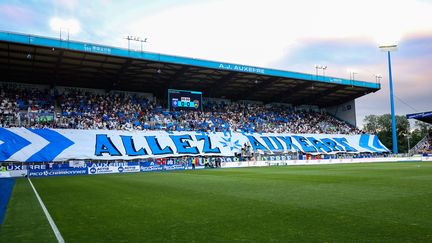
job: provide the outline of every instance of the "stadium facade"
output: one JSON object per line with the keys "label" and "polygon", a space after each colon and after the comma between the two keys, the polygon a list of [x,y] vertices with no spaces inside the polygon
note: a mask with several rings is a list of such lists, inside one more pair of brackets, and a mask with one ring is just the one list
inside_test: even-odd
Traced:
{"label": "stadium facade", "polygon": [[201,91],[205,97],[219,98],[235,100],[245,100],[260,101],[266,103],[283,103],[295,106],[308,105],[326,109],[329,113],[356,126],[355,99],[380,89],[380,84],[355,80],[264,68],[235,64],[130,50],[96,44],[49,38],[38,36],[4,32],[0,32],[0,67],[2,75],[2,81],[62,86],[83,87],[110,90],[117,90],[147,92],[159,97],[165,97],[168,89],[197,90]]}
{"label": "stadium facade", "polygon": [[[177,107],[186,106],[194,108],[202,107],[198,98],[182,97],[186,93],[203,96],[209,101],[235,101],[253,104],[270,104],[283,106],[293,110],[302,109],[325,112],[353,126],[356,126],[355,99],[380,89],[380,84],[354,80],[249,66],[124,49],[102,45],[7,32],[0,32],[0,63],[1,81],[9,83],[46,86],[60,90],[72,87],[91,90],[120,91],[143,95],[150,99],[166,99],[172,95],[181,95],[176,98],[170,98],[167,103]],[[127,160],[155,158],[195,156],[214,156],[235,157],[242,147],[249,144],[256,153],[294,153],[334,155],[340,153],[379,153],[388,152],[376,136],[365,134],[297,134],[274,132],[257,133],[242,131],[205,132],[201,131],[131,131],[15,128],[0,128],[0,161],[38,162],[79,160]],[[168,92],[174,90],[173,94]]]}

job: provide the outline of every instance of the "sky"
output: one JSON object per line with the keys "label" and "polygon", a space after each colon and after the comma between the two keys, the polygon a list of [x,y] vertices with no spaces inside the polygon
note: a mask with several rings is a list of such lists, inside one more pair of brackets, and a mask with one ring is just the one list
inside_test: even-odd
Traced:
{"label": "sky", "polygon": [[[400,115],[432,110],[432,13],[432,0],[405,0],[389,1],[363,0],[359,1],[345,0],[267,0],[263,1],[249,0],[102,0],[14,0],[8,1],[0,0],[0,30],[34,34],[58,38],[61,26],[69,27],[70,39],[127,48],[127,42],[124,38],[129,35],[139,36],[148,40],[144,47],[147,51],[278,69],[309,73],[315,73],[315,65],[327,65],[326,76],[350,78],[349,70],[355,72],[355,80],[375,82],[377,74],[381,75],[381,91],[356,99],[357,123],[361,126],[366,115],[373,114],[378,115],[390,112],[387,57],[386,53],[379,51],[378,44],[398,43],[398,50],[392,53],[392,61],[396,114]],[[132,43],[131,49],[140,49],[139,44]],[[67,33],[63,29],[63,37]]]}

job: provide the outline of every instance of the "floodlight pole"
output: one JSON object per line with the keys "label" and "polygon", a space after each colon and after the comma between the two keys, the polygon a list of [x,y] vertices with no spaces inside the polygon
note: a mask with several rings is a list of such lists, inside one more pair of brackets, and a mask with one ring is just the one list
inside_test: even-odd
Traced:
{"label": "floodlight pole", "polygon": [[380,81],[382,77],[380,74],[375,74],[376,82],[376,83],[380,83]]}
{"label": "floodlight pole", "polygon": [[130,36],[128,36],[125,38],[128,42],[128,54],[130,51],[130,40],[133,38]]}
{"label": "floodlight pole", "polygon": [[143,43],[146,43],[147,42],[147,38],[143,39],[145,40],[139,40],[141,45],[141,57],[143,54]]}
{"label": "floodlight pole", "polygon": [[408,131],[407,135],[408,145],[408,151],[407,149],[409,155],[410,152],[410,137],[409,139],[410,134]]}
{"label": "floodlight pole", "polygon": [[325,66],[321,65],[315,65],[316,73],[316,78],[318,78],[319,72],[318,70],[321,69],[323,74],[324,77],[325,75],[325,71],[327,68],[327,66],[323,65]]}
{"label": "floodlight pole", "polygon": [[393,85],[392,76],[391,61],[391,57],[390,50],[391,49],[387,50],[388,61],[389,77],[390,98],[391,108],[392,129],[392,134],[393,152],[394,154],[398,154],[397,138],[396,133],[396,125],[394,108],[394,104]]}
{"label": "floodlight pole", "polygon": [[394,107],[394,103],[393,84],[392,75],[391,60],[391,56],[390,52],[394,50],[397,50],[397,45],[395,44],[391,44],[393,45],[383,45],[378,47],[383,51],[387,52],[388,65],[389,75],[389,79],[390,99],[391,109],[392,129],[392,136],[393,152],[394,154],[398,154],[398,149],[396,131],[396,123]]}
{"label": "floodlight pole", "polygon": [[147,38],[141,39],[140,37],[132,36],[128,36],[124,39],[128,40],[128,54],[130,51],[130,43],[131,39],[133,41],[140,42],[141,50],[141,57],[143,53],[143,43],[147,42]]}
{"label": "floodlight pole", "polygon": [[[69,43],[70,32],[69,28],[66,28],[67,32],[67,40]],[[65,28],[61,29],[63,28],[60,28],[60,33],[59,31],[60,35],[59,38],[60,36],[60,41],[62,41],[62,30]]]}

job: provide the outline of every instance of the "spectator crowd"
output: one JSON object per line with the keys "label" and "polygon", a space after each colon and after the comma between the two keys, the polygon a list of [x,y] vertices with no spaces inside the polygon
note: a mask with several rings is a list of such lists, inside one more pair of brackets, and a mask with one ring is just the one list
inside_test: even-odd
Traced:
{"label": "spectator crowd", "polygon": [[208,102],[203,104],[203,111],[192,110],[176,111],[168,111],[155,101],[151,101],[146,98],[132,95],[117,93],[98,94],[77,89],[69,89],[60,94],[55,91],[43,91],[36,89],[28,89],[16,86],[14,87],[3,85],[0,92],[0,127],[7,127],[19,126],[37,128],[103,129],[118,130],[153,130],[221,132],[225,131],[246,132],[306,133],[347,134],[361,134],[360,130],[326,113],[310,111],[300,111],[284,106],[243,103]]}
{"label": "spectator crowd", "polygon": [[429,134],[422,140],[413,148],[416,153],[427,154],[431,154],[432,152],[432,134],[430,131]]}

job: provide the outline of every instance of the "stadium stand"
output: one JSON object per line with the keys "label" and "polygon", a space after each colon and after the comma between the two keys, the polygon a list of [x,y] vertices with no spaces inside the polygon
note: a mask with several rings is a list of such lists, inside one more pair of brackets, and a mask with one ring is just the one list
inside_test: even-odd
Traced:
{"label": "stadium stand", "polygon": [[261,132],[294,133],[361,134],[360,130],[323,112],[315,111],[307,111],[279,105],[268,105],[234,102],[229,103],[212,101],[204,102],[204,111],[169,111],[158,102],[134,95],[111,92],[102,94],[85,90],[70,88],[61,93],[56,88],[44,89],[30,88],[17,85],[9,85],[3,84],[1,88],[1,109],[0,114],[2,127],[62,128],[81,129],[137,130],[193,131],[211,132],[216,131]]}
{"label": "stadium stand", "polygon": [[[432,131],[428,131],[430,132],[418,142],[414,147],[409,150],[409,154],[421,154],[425,155],[432,154]],[[432,112],[430,111],[428,112],[423,112],[411,114],[407,114],[406,117],[409,119],[415,119],[422,122],[429,124],[432,124]]]}
{"label": "stadium stand", "polygon": [[[375,156],[386,156],[387,151],[375,135],[367,134],[356,128],[356,114],[355,99],[379,90],[380,84],[351,79],[303,73],[155,53],[143,52],[96,44],[0,31],[0,71],[3,75],[0,81],[0,127],[0,140],[6,142],[0,149],[0,161],[7,162],[11,161],[31,163],[61,162],[86,163],[87,171],[72,168],[60,169],[56,173],[72,173],[97,174],[93,164],[104,160],[128,163],[134,171],[150,171],[176,169],[178,164],[189,165],[192,159],[209,161],[209,165],[217,162],[250,161],[306,159],[347,158]],[[154,160],[166,160],[166,166],[153,168]],[[39,176],[47,171],[32,171],[29,176]],[[188,131],[209,132],[205,133],[193,133]]]}
{"label": "stadium stand", "polygon": [[430,133],[427,135],[414,146],[409,152],[411,154],[432,154],[432,134]]}

